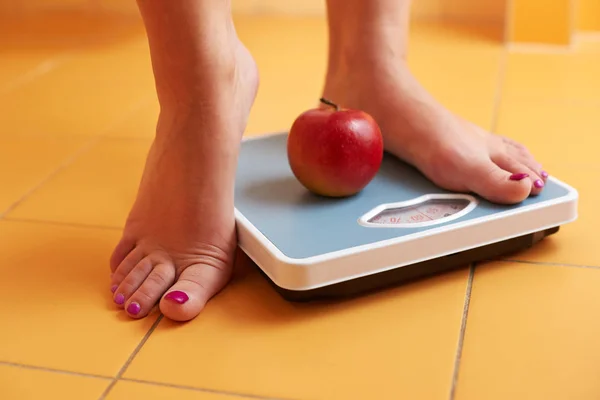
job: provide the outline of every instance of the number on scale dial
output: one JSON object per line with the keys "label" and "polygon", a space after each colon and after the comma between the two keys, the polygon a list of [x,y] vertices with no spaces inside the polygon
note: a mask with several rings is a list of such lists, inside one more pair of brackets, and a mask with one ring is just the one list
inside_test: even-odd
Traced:
{"label": "number on scale dial", "polygon": [[419,223],[437,220],[451,216],[463,210],[469,205],[469,201],[465,199],[460,199],[444,200],[438,199],[436,200],[431,200],[411,206],[405,207],[388,209],[381,212],[369,220],[370,223],[385,224],[404,224]]}

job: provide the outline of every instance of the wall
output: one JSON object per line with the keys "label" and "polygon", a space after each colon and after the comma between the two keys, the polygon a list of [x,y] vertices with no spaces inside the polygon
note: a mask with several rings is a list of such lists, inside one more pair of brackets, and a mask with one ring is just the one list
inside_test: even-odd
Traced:
{"label": "wall", "polygon": [[576,8],[576,28],[581,31],[600,31],[600,0],[578,0]]}
{"label": "wall", "polygon": [[[504,17],[506,4],[506,0],[413,0],[412,8],[414,17],[429,19],[448,18],[455,19],[480,19],[502,21]],[[323,15],[325,0],[233,0],[234,9],[237,11],[253,13],[272,13],[277,12],[289,14],[295,14],[300,13],[316,15]]]}
{"label": "wall", "polygon": [[[507,24],[507,40],[518,43],[529,43],[563,45],[569,44],[575,30],[600,32],[600,0],[413,0],[412,9],[413,18],[422,19],[443,19],[463,21],[483,21]],[[135,0],[0,0],[0,12],[6,14],[11,11],[23,11],[54,8],[102,9],[130,14],[138,14]],[[309,15],[324,16],[325,0],[232,0],[233,11],[239,13],[255,13]]]}
{"label": "wall", "polygon": [[[412,8],[414,17],[429,19],[449,18],[454,19],[482,19],[486,20],[503,21],[505,10],[505,0],[413,0]],[[0,0],[0,11],[32,10],[46,8],[81,8],[100,7],[105,9],[130,13],[138,12],[135,0],[4,0]],[[325,0],[232,0],[233,12],[299,14],[312,15],[324,15]]]}
{"label": "wall", "polygon": [[553,45],[568,45],[571,41],[574,30],[575,4],[575,0],[510,0],[508,5],[507,28],[507,40],[516,43],[529,43]]}

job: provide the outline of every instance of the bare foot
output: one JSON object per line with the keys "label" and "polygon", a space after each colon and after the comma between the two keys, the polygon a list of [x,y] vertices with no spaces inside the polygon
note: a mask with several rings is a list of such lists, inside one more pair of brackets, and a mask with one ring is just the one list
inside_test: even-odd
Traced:
{"label": "bare foot", "polygon": [[386,150],[418,168],[425,175],[440,187],[459,192],[474,192],[491,201],[499,203],[518,203],[532,194],[537,194],[541,191],[548,176],[526,148],[510,139],[495,135],[451,113],[437,102],[417,81],[411,73],[403,58],[382,52],[370,56],[365,52],[359,53],[357,59],[331,63],[324,90],[324,97],[344,107],[361,109],[371,114],[380,125],[384,138]]}
{"label": "bare foot", "polygon": [[[123,236],[111,258],[113,300],[117,305],[124,308],[130,317],[139,318],[146,316],[159,300],[162,313],[168,318],[179,321],[190,320],[199,314],[209,300],[229,282],[237,243],[234,218],[233,187],[240,143],[258,86],[258,73],[253,59],[244,46],[236,40],[230,60],[226,55],[217,63],[211,62],[199,71],[191,84],[199,89],[200,97],[195,99],[188,111],[161,110],[155,141],[150,150],[136,201],[127,221]],[[159,88],[159,96],[166,100],[170,93]]]}

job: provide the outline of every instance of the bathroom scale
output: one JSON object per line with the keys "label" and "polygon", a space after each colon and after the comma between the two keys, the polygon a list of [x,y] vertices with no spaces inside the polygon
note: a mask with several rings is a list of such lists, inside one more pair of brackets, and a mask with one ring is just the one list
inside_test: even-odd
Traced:
{"label": "bathroom scale", "polygon": [[347,198],[328,198],[311,193],[294,177],[287,158],[287,132],[244,139],[242,143],[235,183],[235,209],[239,246],[255,263],[283,298],[292,301],[304,301],[352,296],[465,267],[474,262],[492,259],[522,250],[557,232],[560,226],[577,219],[577,190],[551,176],[540,195],[530,197],[517,205],[503,205],[491,203],[475,195],[451,192],[440,188],[428,180],[415,168],[386,153],[376,177],[359,193]]}

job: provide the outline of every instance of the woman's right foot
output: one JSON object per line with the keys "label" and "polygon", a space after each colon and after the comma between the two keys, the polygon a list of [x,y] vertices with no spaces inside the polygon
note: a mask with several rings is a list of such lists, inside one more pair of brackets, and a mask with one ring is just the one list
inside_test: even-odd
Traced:
{"label": "woman's right foot", "polygon": [[372,115],[381,127],[386,150],[417,168],[429,179],[440,187],[457,192],[473,192],[493,202],[509,204],[519,203],[531,195],[537,195],[542,191],[548,176],[537,161],[525,147],[514,141],[491,133],[451,113],[437,102],[417,81],[411,73],[403,60],[394,58],[385,52],[377,61],[351,63],[355,69],[330,74],[325,86],[324,96],[343,107],[360,109]]}
{"label": "woman's right foot", "polygon": [[[168,318],[179,321],[187,321],[198,315],[209,300],[227,284],[231,276],[233,260],[237,244],[234,215],[233,195],[235,174],[240,143],[258,87],[258,72],[252,56],[236,37],[231,44],[232,54],[226,54],[219,48],[220,55],[204,65],[191,83],[199,94],[189,106],[162,107],[155,140],[149,153],[136,201],[129,215],[123,235],[111,258],[111,289],[115,303],[134,318],[145,317],[159,301],[162,313]],[[171,93],[163,92],[162,97],[168,99]]]}
{"label": "woman's right foot", "polygon": [[515,204],[542,191],[548,176],[540,164],[524,146],[512,140],[495,135],[453,114],[434,99],[417,80],[407,65],[410,0],[327,0],[329,28],[329,63],[323,96],[342,107],[359,109],[371,114],[381,127],[386,150],[417,168],[428,178],[439,186],[457,192],[473,192],[493,202]]}

